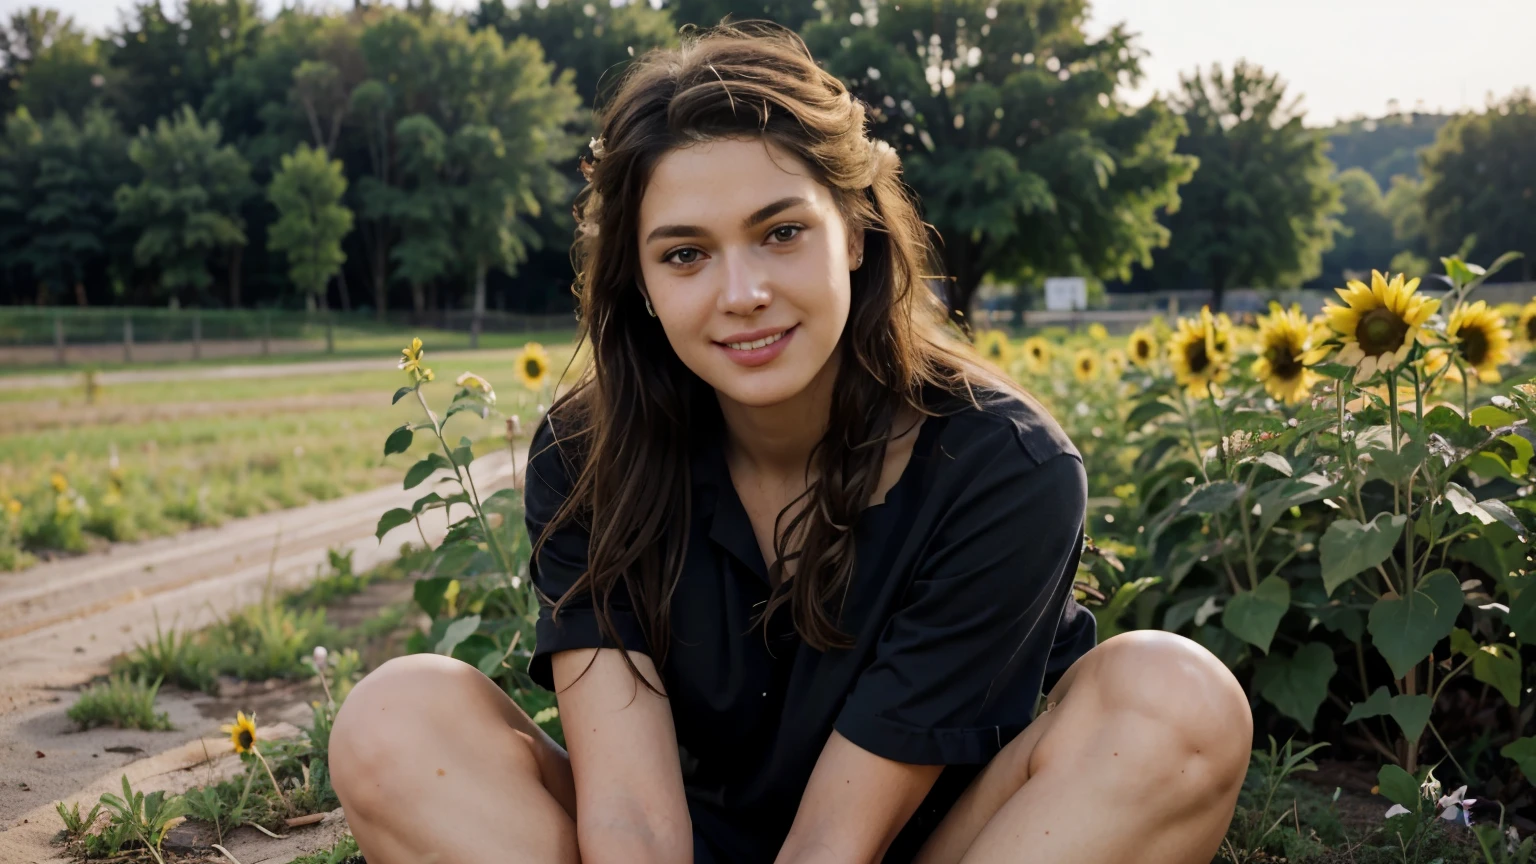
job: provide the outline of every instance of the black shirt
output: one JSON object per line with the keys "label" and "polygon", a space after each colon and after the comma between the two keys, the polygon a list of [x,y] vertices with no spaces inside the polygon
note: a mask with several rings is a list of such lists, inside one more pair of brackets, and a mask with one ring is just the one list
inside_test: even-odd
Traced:
{"label": "black shirt", "polygon": [[[1094,620],[1071,596],[1082,543],[1087,483],[1079,454],[1057,424],[1034,402],[986,390],[981,410],[962,398],[929,390],[929,407],[941,413],[922,422],[909,463],[882,503],[865,509],[855,526],[856,572],[838,623],[855,647],[822,653],[802,643],[784,606],[768,621],[766,635],[750,623],[770,592],[766,564],[725,462],[717,408],[690,449],[694,522],[671,612],[672,636],[662,676],[685,761],[685,785],[697,843],[721,864],[770,864],[781,847],[817,759],[834,729],[870,753],[900,762],[948,766],[884,860],[908,861],[980,768],[1031,721],[1040,694],[1096,642]],[[572,487],[570,444],[557,448],[547,419],[535,433],[525,487],[526,527],[537,538]],[[613,646],[600,636],[589,597],[567,603],[556,622],[542,607],[530,672],[536,683],[552,689],[550,654],[569,649]],[[569,522],[550,536],[529,571],[536,586],[558,599],[586,569],[588,533]],[[614,596],[614,622],[628,650],[650,653],[621,586]]]}

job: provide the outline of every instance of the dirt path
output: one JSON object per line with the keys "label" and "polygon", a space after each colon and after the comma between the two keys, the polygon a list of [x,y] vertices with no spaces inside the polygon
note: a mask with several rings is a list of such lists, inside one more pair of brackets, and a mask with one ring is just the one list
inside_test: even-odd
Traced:
{"label": "dirt path", "polygon": [[[86,811],[100,793],[118,788],[123,773],[139,788],[180,791],[234,770],[233,762],[222,758],[207,766],[203,747],[216,756],[228,751],[227,740],[207,737],[237,709],[262,711],[264,724],[284,722],[273,730],[292,732],[308,719],[309,684],[298,684],[242,694],[237,700],[174,692],[163,693],[157,707],[168,711],[178,731],[156,733],[102,729],[77,734],[64,714],[78,695],[74,688],[105,671],[111,658],[154,634],[156,616],[164,627],[194,628],[259,599],[269,580],[279,588],[300,587],[324,570],[328,548],[354,549],[354,566],[359,573],[396,556],[401,543],[421,540],[413,523],[394,530],[378,542],[373,535],[379,514],[392,507],[408,506],[428,485],[407,492],[394,485],[345,498],[232,522],[220,527],[116,547],[105,553],[52,562],[20,573],[0,575],[0,862],[63,862],[49,842],[61,826],[52,804],[78,800]],[[278,864],[333,841],[343,826],[334,818],[324,825],[298,830],[283,844],[247,829],[229,847],[243,864]],[[525,444],[514,458],[503,451],[477,460],[471,467],[481,495],[513,485],[526,456]],[[437,543],[447,528],[441,510],[422,520],[427,539]],[[379,587],[401,593],[398,584]]]}

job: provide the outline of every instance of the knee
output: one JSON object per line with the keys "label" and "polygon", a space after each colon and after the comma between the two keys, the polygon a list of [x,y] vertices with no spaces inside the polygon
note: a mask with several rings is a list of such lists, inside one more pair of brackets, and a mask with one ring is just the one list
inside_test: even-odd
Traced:
{"label": "knee", "polygon": [[1226,665],[1200,644],[1170,632],[1146,630],[1123,633],[1106,641],[1092,651],[1097,655],[1093,678],[1101,705],[1107,710],[1135,715],[1138,723],[1152,723],[1168,731],[1167,740],[1181,745],[1183,759],[1166,760],[1171,772],[1186,781],[1195,780],[1224,788],[1235,788],[1245,775],[1252,743],[1252,715],[1248,698]]}
{"label": "knee", "polygon": [[467,739],[453,728],[467,719],[465,707],[475,702],[478,671],[463,662],[432,653],[395,657],[374,670],[355,686],[337,713],[330,735],[328,758],[332,784],[351,815],[366,816],[409,794],[401,787],[411,782],[412,763],[418,761],[423,749],[433,744],[448,746]]}

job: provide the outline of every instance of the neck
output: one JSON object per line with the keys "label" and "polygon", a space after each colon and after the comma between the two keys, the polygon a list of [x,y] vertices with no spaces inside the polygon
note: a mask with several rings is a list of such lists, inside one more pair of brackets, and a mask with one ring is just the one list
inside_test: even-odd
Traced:
{"label": "neck", "polygon": [[731,460],[760,477],[781,477],[797,481],[806,476],[811,452],[826,430],[830,417],[833,392],[838,366],[838,359],[836,352],[805,389],[790,399],[774,405],[760,407],[743,405],[717,392],[724,423],[727,451]]}

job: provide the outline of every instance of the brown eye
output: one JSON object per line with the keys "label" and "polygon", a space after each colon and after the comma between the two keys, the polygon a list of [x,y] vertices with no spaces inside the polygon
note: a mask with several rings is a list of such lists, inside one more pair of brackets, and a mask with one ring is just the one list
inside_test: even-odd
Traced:
{"label": "brown eye", "polygon": [[[771,233],[772,235],[780,238],[782,242],[788,242],[793,239],[799,232],[803,230],[802,226],[790,225],[776,227]],[[797,232],[786,237],[779,233],[785,231]]]}
{"label": "brown eye", "polygon": [[[683,248],[670,253],[664,257],[663,262],[673,262],[677,256],[688,254],[699,255],[699,250],[688,248]],[[675,263],[685,265],[696,263],[697,258],[688,260],[676,260]]]}

